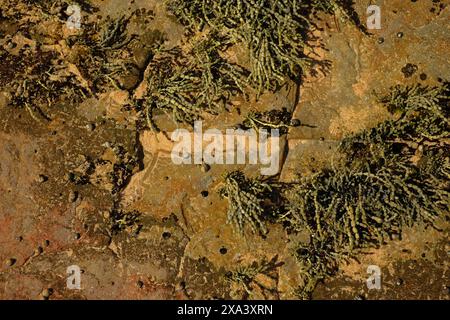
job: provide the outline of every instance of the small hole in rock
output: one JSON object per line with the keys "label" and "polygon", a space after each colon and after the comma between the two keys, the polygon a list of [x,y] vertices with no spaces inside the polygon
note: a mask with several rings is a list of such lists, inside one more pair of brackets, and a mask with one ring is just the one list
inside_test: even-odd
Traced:
{"label": "small hole in rock", "polygon": [[171,237],[171,233],[169,232],[164,232],[162,235],[163,239],[167,240],[168,239]]}

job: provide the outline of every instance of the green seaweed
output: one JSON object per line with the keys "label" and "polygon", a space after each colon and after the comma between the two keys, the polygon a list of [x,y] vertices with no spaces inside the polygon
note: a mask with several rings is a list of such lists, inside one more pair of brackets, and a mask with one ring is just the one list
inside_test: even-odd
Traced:
{"label": "green seaweed", "polygon": [[255,261],[249,265],[242,265],[238,267],[234,270],[226,273],[225,277],[228,282],[237,284],[241,291],[239,295],[243,299],[247,299],[251,297],[253,293],[253,287],[255,286],[261,289],[263,293],[266,291],[277,291],[266,287],[256,279],[258,275],[264,275],[274,280],[277,273],[276,270],[284,264],[278,261],[278,257],[277,255],[268,261],[265,257],[262,261]]}
{"label": "green seaweed", "polygon": [[161,49],[155,56],[149,65],[148,87],[145,99],[145,112],[148,126],[155,129],[154,116],[157,110],[170,114],[175,122],[187,123],[192,125],[195,120],[201,119],[203,113],[217,114],[224,110],[226,102],[231,96],[244,92],[246,84],[245,79],[245,71],[241,68],[228,62],[219,55],[219,49],[224,46],[226,42],[216,36],[211,36],[196,42],[186,54],[179,46],[169,50]]}
{"label": "green seaweed", "polygon": [[120,16],[120,18],[109,21],[103,25],[103,29],[101,30],[100,37],[96,42],[94,48],[96,50],[104,51],[107,50],[117,50],[122,48],[129,44],[134,38],[133,36],[129,37],[126,30],[131,17]]}
{"label": "green seaweed", "polygon": [[[420,224],[435,227],[436,218],[448,216],[450,199],[450,168],[448,139],[450,135],[448,119],[450,104],[448,83],[440,87],[396,87],[381,100],[394,115],[395,119],[384,122],[374,128],[346,138],[340,143],[341,158],[329,168],[290,184],[288,188],[284,188],[284,200],[287,204],[284,211],[279,212],[277,221],[295,232],[308,232],[310,242],[298,244],[294,252],[305,280],[296,291],[299,297],[308,299],[318,282],[335,273],[340,262],[353,257],[362,250],[377,247],[394,238],[401,239],[404,228]],[[230,205],[229,210],[234,218],[240,206],[240,183],[234,183],[234,196],[229,198]],[[250,202],[252,209],[268,200],[263,193],[255,193],[256,201]],[[245,176],[239,175],[239,181],[247,183]],[[275,188],[270,184],[264,188],[268,190]]]}
{"label": "green seaweed", "polygon": [[[337,262],[346,257],[351,257],[361,249],[379,246],[392,237],[401,238],[402,230],[419,223],[434,226],[435,220],[448,214],[450,196],[448,179],[450,170],[448,155],[449,149],[446,140],[449,136],[448,114],[450,105],[448,85],[433,88],[420,86],[393,88],[390,94],[380,99],[391,112],[400,113],[395,120],[387,121],[372,129],[344,139],[340,146],[340,150],[344,155],[342,162],[330,170],[324,170],[311,178],[307,178],[297,186],[291,199],[289,212],[282,218],[289,220],[290,225],[300,229],[307,229],[313,239],[308,250],[315,252],[317,247],[326,248],[326,253],[336,260],[318,262],[312,267],[309,260],[299,255],[299,263],[306,266],[306,273],[309,280],[301,289],[302,295],[308,295],[315,286],[311,285],[325,276],[332,274]],[[423,154],[418,164],[414,164],[413,158],[421,149]],[[326,256],[323,252],[315,258]],[[314,270],[320,266],[320,272]]]}
{"label": "green seaweed", "polygon": [[137,211],[132,211],[128,212],[123,210],[115,209],[109,213],[109,231],[112,235],[116,235],[121,232],[127,230],[131,232],[140,229],[139,225],[140,219],[141,214]]}
{"label": "green seaweed", "polygon": [[[73,47],[77,45],[78,49],[86,53],[86,57],[76,62],[77,67],[89,86],[89,90],[95,94],[102,92],[106,92],[108,88],[123,90],[118,80],[121,76],[128,75],[139,68],[135,64],[131,59],[124,59],[124,57],[131,55],[131,46],[136,37],[135,35],[129,35],[127,29],[134,14],[127,16],[123,15],[117,18],[108,17],[98,22],[86,22],[83,27],[83,32],[69,37],[65,39],[68,46]],[[157,39],[155,46],[159,44]]]}
{"label": "green seaweed", "polygon": [[264,129],[269,131],[274,129],[279,130],[280,134],[286,134],[291,127],[296,127],[301,125],[300,121],[296,119],[292,119],[292,114],[288,112],[286,108],[281,109],[283,110],[272,110],[265,112],[259,112],[255,110],[250,111],[244,120],[242,126],[245,129],[253,129],[258,132],[259,130]]}
{"label": "green seaweed", "polygon": [[270,185],[255,179],[249,179],[240,171],[235,171],[225,175],[225,184],[220,191],[220,195],[228,200],[229,204],[227,221],[232,224],[242,235],[248,225],[253,233],[267,234],[267,229],[264,220],[266,210],[265,201],[273,189]]}
{"label": "green seaweed", "polygon": [[249,69],[250,69],[249,81],[256,90],[258,95],[266,90],[275,91],[289,79],[298,79],[301,74],[312,66],[314,60],[305,53],[305,49],[312,49],[308,42],[306,34],[311,27],[311,15],[317,10],[329,12],[339,11],[352,20],[354,15],[352,10],[347,1],[301,1],[277,0],[168,0],[168,8],[180,21],[190,29],[199,31],[205,28],[209,28],[222,35],[226,35],[233,45],[244,45],[248,50]]}
{"label": "green seaweed", "polygon": [[60,67],[55,66],[54,64],[62,64],[62,60],[53,54],[40,52],[34,53],[27,49],[23,53],[24,57],[20,64],[29,64],[25,71],[18,76],[11,82],[12,94],[9,105],[19,108],[23,108],[27,110],[32,118],[38,122],[47,121],[51,121],[50,113],[55,105],[60,101],[61,97],[65,97],[69,99],[74,103],[78,103],[89,94],[79,83],[75,76],[66,72]]}

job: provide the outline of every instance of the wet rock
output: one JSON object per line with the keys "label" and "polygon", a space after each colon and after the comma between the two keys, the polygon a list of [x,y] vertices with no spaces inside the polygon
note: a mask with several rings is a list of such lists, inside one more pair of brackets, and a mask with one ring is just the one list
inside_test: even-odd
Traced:
{"label": "wet rock", "polygon": [[86,125],[86,129],[91,132],[95,130],[96,127],[94,123],[90,123]]}
{"label": "wet rock", "polygon": [[41,246],[38,246],[34,251],[34,255],[37,256],[43,253],[44,250],[43,249]]}
{"label": "wet rock", "polygon": [[171,237],[171,233],[169,232],[164,232],[162,235],[163,239],[167,240]]}

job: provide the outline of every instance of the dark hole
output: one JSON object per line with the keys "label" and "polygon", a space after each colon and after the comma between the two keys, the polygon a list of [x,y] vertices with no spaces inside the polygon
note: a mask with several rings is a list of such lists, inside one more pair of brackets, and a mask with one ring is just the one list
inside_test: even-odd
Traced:
{"label": "dark hole", "polygon": [[167,240],[168,239],[171,237],[171,233],[167,232],[164,232],[162,235],[163,239]]}

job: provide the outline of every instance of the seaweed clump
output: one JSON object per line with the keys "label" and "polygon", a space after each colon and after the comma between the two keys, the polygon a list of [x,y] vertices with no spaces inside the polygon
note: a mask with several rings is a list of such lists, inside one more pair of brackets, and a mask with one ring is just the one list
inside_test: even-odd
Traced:
{"label": "seaweed clump", "polygon": [[277,291],[276,288],[269,288],[266,283],[259,280],[258,277],[274,281],[278,281],[278,274],[277,269],[283,265],[283,262],[278,262],[278,257],[277,255],[268,261],[265,257],[262,261],[255,261],[248,265],[241,265],[232,271],[228,271],[225,275],[225,279],[232,284],[235,284],[237,288],[234,293],[240,300],[245,300],[255,295],[255,291],[261,291],[265,299],[268,299],[267,294],[277,295]]}
{"label": "seaweed clump", "polygon": [[[340,145],[341,159],[331,167],[291,185],[291,189],[285,192],[286,211],[278,215],[278,221],[294,232],[307,232],[310,242],[297,244],[294,254],[305,277],[297,292],[300,297],[309,298],[317,283],[326,277],[334,274],[340,262],[353,257],[357,253],[364,249],[377,247],[394,238],[401,239],[403,229],[418,224],[422,224],[435,227],[436,218],[448,215],[450,192],[449,178],[450,174],[449,148],[448,144],[449,132],[450,93],[448,84],[433,88],[421,86],[393,88],[391,93],[381,100],[394,115],[395,119],[382,123],[376,127],[356,135],[345,138]],[[231,212],[235,212],[239,195],[229,199]]]}
{"label": "seaweed clump", "polygon": [[129,211],[131,212],[117,209],[113,209],[109,214],[109,231],[111,235],[116,235],[123,231],[127,231],[131,232],[138,233],[141,228],[139,224],[141,214],[137,211]]}
{"label": "seaweed clump", "polygon": [[347,1],[337,1],[333,0],[323,1],[256,0],[168,0],[168,8],[181,22],[192,30],[211,29],[228,38],[233,45],[242,45],[248,49],[248,57],[250,74],[249,81],[259,94],[266,90],[275,91],[289,79],[298,79],[302,72],[309,69],[313,63],[313,59],[305,53],[306,49],[311,49],[306,34],[311,25],[310,15],[319,10],[329,13],[339,11],[345,14],[344,16],[351,18],[351,7]]}
{"label": "seaweed clump", "polygon": [[127,31],[132,15],[130,16],[122,16],[115,18],[108,17],[100,23],[86,23],[85,30],[83,34],[72,36],[66,40],[70,47],[75,47],[82,52],[87,53],[86,58],[78,60],[76,64],[82,76],[88,84],[91,91],[95,93],[100,92],[104,92],[106,88],[111,87],[115,89],[124,89],[124,87],[120,82],[120,78],[135,73],[139,73],[138,68],[131,60],[131,43],[136,39],[136,35],[129,35]]}
{"label": "seaweed clump", "polygon": [[229,205],[227,221],[235,226],[238,231],[243,234],[247,225],[250,227],[253,233],[267,234],[267,229],[264,220],[267,207],[265,203],[269,197],[273,188],[270,184],[264,183],[255,179],[249,179],[240,170],[226,174],[224,187],[220,191],[220,195],[228,200]]}
{"label": "seaweed clump", "polygon": [[[448,160],[449,149],[446,141],[449,137],[449,125],[448,118],[450,109],[448,85],[434,88],[420,86],[408,87],[395,87],[389,95],[380,100],[398,117],[394,120],[387,121],[374,128],[343,140],[340,146],[343,157],[342,163],[330,170],[326,170],[310,178],[305,179],[297,186],[291,199],[289,212],[282,218],[289,220],[289,224],[295,228],[309,230],[311,241],[307,247],[301,246],[296,255],[307,276],[307,281],[299,292],[301,296],[308,296],[317,282],[334,272],[339,261],[352,256],[361,249],[380,246],[388,239],[395,237],[401,239],[402,229],[418,223],[434,226],[436,218],[448,214],[450,164]],[[437,169],[432,163],[440,165]],[[428,165],[421,165],[424,160]]]}
{"label": "seaweed clump", "polygon": [[280,134],[287,134],[289,128],[293,127],[297,127],[301,125],[301,122],[297,119],[292,119],[292,115],[285,107],[281,110],[272,110],[265,112],[251,111],[244,120],[242,126],[245,129],[253,129],[258,132],[261,129],[270,131],[274,129],[279,131]]}
{"label": "seaweed clump", "polygon": [[149,64],[149,74],[147,79],[148,87],[144,100],[145,112],[147,123],[150,128],[157,129],[154,119],[155,112],[163,112],[169,114],[175,122],[186,123],[192,125],[194,121],[200,119],[203,113],[216,114],[224,110],[226,101],[233,95],[244,94],[247,85],[245,81],[245,70],[238,66],[230,63],[220,56],[219,50],[227,44],[215,35],[195,42],[191,41],[190,47],[185,54],[180,46],[169,50],[160,49]]}
{"label": "seaweed clump", "polygon": [[[329,11],[337,6],[323,6],[320,1],[316,3],[266,0],[234,0],[230,1],[194,0],[185,1],[167,0],[168,8],[187,28],[188,33],[193,37],[187,43],[169,50],[159,48],[149,65],[148,88],[142,104],[137,103],[139,110],[145,119],[148,127],[158,130],[154,117],[160,113],[169,114],[174,121],[192,125],[195,120],[201,119],[204,113],[216,115],[225,109],[230,97],[241,93],[247,99],[248,88],[255,88],[258,96],[267,90],[275,91],[290,79],[298,80],[304,70],[312,65],[313,59],[304,53],[307,48],[312,49],[309,45],[305,34],[311,26],[310,15],[316,10]],[[249,53],[247,62],[241,65],[226,58],[230,48],[237,45],[244,46]],[[288,128],[287,124],[282,124],[279,120],[278,124],[283,132]],[[330,4],[341,2],[329,0]]]}
{"label": "seaweed clump", "polygon": [[383,153],[384,157],[402,150],[404,157],[410,155],[421,146],[433,149],[440,148],[444,151],[449,146],[445,139],[449,137],[449,84],[438,87],[430,87],[417,85],[404,87],[398,86],[394,87],[389,95],[381,98],[380,102],[384,104],[392,114],[398,117],[394,120],[387,121],[374,128],[344,139],[340,148],[347,156],[350,161],[360,158],[377,156]]}
{"label": "seaweed clump", "polygon": [[[34,53],[32,48],[24,48],[22,52],[23,58],[17,63],[22,66],[23,70],[22,74],[11,81],[12,95],[9,105],[20,108],[25,108],[30,114],[33,119],[39,122],[42,120],[50,121],[51,117],[49,114],[54,106],[63,99],[67,99],[73,103],[78,103],[87,97],[88,93],[80,84],[75,75],[69,71],[67,67],[63,65],[63,61],[54,54],[49,52],[43,52],[37,49]],[[9,55],[7,59],[13,59]]]}

